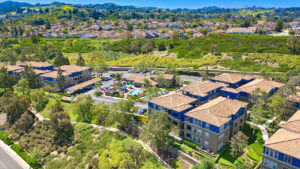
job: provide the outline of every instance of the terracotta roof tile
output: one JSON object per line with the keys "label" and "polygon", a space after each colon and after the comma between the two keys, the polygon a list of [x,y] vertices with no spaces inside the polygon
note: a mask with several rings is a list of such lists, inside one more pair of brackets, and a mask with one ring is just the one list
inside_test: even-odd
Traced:
{"label": "terracotta roof tile", "polygon": [[197,99],[193,98],[177,93],[169,93],[171,94],[164,95],[153,99],[148,102],[150,102],[160,106],[164,107],[168,109],[174,110],[178,112],[182,111],[188,108],[192,107],[191,103],[197,101]]}
{"label": "terracotta roof tile", "polygon": [[284,122],[280,122],[279,125],[280,129],[265,143],[265,146],[275,150],[294,157],[300,159],[300,110],[298,110],[288,121]]}
{"label": "terracotta roof tile", "polygon": [[274,88],[279,88],[283,86],[285,84],[273,81],[270,81],[262,79],[256,79],[236,89],[247,93],[252,93],[254,90],[258,88],[259,89],[268,93]]}
{"label": "terracotta roof tile", "polygon": [[216,89],[221,87],[225,87],[226,85],[222,83],[217,83],[209,81],[197,81],[193,82],[182,90],[191,94],[199,96],[206,96],[208,92],[209,92]]}
{"label": "terracotta roof tile", "polygon": [[229,99],[224,97],[219,97],[198,107],[192,110],[185,114],[186,115],[197,119],[208,123],[216,126],[220,126],[222,125],[231,119],[230,117],[231,115],[237,113],[240,108],[245,107],[249,104],[248,103],[236,100]]}
{"label": "terracotta roof tile", "polygon": [[242,79],[249,80],[255,78],[251,76],[244,76],[239,74],[235,74],[225,73],[220,75],[219,75],[212,78],[214,80],[216,80],[229,83],[236,83],[242,80]]}
{"label": "terracotta roof tile", "polygon": [[144,79],[148,79],[150,81],[151,85],[157,85],[157,82],[156,82],[152,80],[151,80],[149,76],[139,75],[132,74],[130,75],[125,79],[129,81],[134,81],[136,83],[144,84]]}

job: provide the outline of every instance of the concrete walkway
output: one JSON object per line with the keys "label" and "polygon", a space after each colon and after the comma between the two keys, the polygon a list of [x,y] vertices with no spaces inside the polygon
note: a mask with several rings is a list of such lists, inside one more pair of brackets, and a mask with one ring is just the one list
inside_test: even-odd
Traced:
{"label": "concrete walkway", "polygon": [[254,123],[250,122],[249,122],[250,124],[259,128],[260,128],[260,131],[261,129],[263,139],[265,142],[268,141],[269,137],[267,129],[271,122],[272,123],[275,119],[276,121],[276,117],[271,118],[273,119],[269,119],[262,125],[258,125]]}

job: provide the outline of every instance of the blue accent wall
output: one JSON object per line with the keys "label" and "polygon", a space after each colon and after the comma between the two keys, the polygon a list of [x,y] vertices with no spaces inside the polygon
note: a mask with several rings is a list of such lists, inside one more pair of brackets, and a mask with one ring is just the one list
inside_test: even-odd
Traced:
{"label": "blue accent wall", "polygon": [[239,94],[237,93],[233,93],[228,91],[224,91],[222,89],[220,93],[222,93],[220,95],[227,98],[229,97],[231,99],[239,100]]}

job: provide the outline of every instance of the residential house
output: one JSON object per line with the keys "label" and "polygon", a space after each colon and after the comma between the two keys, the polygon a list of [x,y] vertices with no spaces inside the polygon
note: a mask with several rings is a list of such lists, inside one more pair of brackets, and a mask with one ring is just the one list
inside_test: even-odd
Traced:
{"label": "residential house", "polygon": [[231,28],[227,29],[226,33],[231,34],[255,34],[257,30],[258,29],[250,27],[248,28],[241,27],[237,27],[235,28]]}
{"label": "residential house", "polygon": [[201,148],[209,151],[210,152],[217,153],[221,149],[228,144],[230,137],[237,133],[238,131],[242,129],[245,123],[247,115],[247,107],[248,103],[244,102],[223,97],[219,97],[198,107],[184,114],[184,139],[191,141],[197,144]]}
{"label": "residential house", "polygon": [[265,142],[263,150],[263,160],[262,169],[300,169],[300,110],[298,110],[289,120],[285,122],[281,122],[278,126],[279,130],[267,141]]}

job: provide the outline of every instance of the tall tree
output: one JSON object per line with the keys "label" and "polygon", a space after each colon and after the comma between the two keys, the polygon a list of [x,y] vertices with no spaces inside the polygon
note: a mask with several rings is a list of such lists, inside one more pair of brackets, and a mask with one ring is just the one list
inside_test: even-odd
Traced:
{"label": "tall tree", "polygon": [[121,100],[112,104],[112,109],[111,107],[112,112],[114,115],[115,119],[120,125],[124,127],[128,127],[131,117],[130,113],[131,114],[137,113],[138,109],[139,108],[135,107],[135,102],[132,100]]}
{"label": "tall tree", "polygon": [[73,139],[74,134],[74,130],[73,126],[70,121],[70,117],[69,117],[68,113],[62,112],[57,112],[51,116],[51,123],[56,133],[55,134],[54,141],[59,145],[66,145],[70,143]]}
{"label": "tall tree", "polygon": [[1,66],[0,67],[0,88],[4,90],[6,92],[8,89],[12,89],[13,83],[13,79],[11,75],[10,76],[8,71],[5,67]]}
{"label": "tall tree", "polygon": [[24,95],[26,94],[27,96],[30,92],[30,88],[28,80],[26,78],[22,77],[19,81],[18,84],[15,85],[14,88],[15,91],[20,93]]}
{"label": "tall tree", "polygon": [[85,62],[80,52],[78,55],[78,57],[76,63],[77,66],[85,66]]}
{"label": "tall tree", "polygon": [[46,93],[41,89],[33,89],[35,90],[31,90],[30,95],[31,100],[34,104],[34,106],[37,110],[38,111],[42,111],[46,106],[49,101],[49,99]]}
{"label": "tall tree", "polygon": [[168,118],[168,114],[164,111],[154,111],[150,113],[148,123],[147,123],[142,127],[143,129],[141,134],[141,138],[145,141],[148,142],[150,142],[151,145],[156,148],[159,153],[162,153],[166,148],[166,144],[168,136],[169,133],[171,129],[170,125],[170,121]]}
{"label": "tall tree", "polygon": [[77,97],[76,101],[73,104],[71,112],[77,115],[77,121],[89,123],[92,122],[93,116],[97,113],[95,112],[96,108],[94,104],[93,105],[94,101],[93,98],[89,95],[85,95]]}
{"label": "tall tree", "polygon": [[69,65],[69,61],[67,57],[64,57],[61,51],[59,51],[58,53],[57,51],[56,57],[54,59],[54,66],[58,67],[64,65]]}
{"label": "tall tree", "polygon": [[282,20],[280,19],[278,21],[277,19],[274,29],[276,32],[281,32],[283,28],[284,24]]}
{"label": "tall tree", "polygon": [[23,73],[22,73],[24,78],[26,78],[28,80],[30,88],[33,89],[39,88],[41,87],[41,83],[40,79],[34,71],[34,70],[31,66],[25,65]]}
{"label": "tall tree", "polygon": [[277,116],[278,120],[287,120],[287,119],[289,115],[289,104],[290,104],[285,97],[280,96],[279,94],[276,94],[269,98],[268,106],[269,110],[272,114],[272,115]]}
{"label": "tall tree", "polygon": [[247,145],[248,141],[248,137],[245,134],[240,131],[232,137],[230,141],[230,144],[231,152],[230,152],[233,157],[236,158],[243,152],[243,148]]}
{"label": "tall tree", "polygon": [[65,78],[61,69],[60,70],[60,66],[57,71],[57,87],[62,91],[64,89],[65,85]]}
{"label": "tall tree", "polygon": [[93,71],[97,72],[96,73],[100,74],[101,77],[103,73],[108,72],[108,67],[106,63],[104,63],[106,62],[102,60],[98,62],[98,65],[94,67]]}
{"label": "tall tree", "polygon": [[53,114],[59,112],[63,112],[64,110],[62,103],[60,99],[56,99],[52,101],[47,104],[46,109],[47,110],[48,110],[50,114]]}
{"label": "tall tree", "polygon": [[27,111],[31,104],[29,96],[25,95],[17,95],[11,92],[6,92],[0,99],[0,106],[2,111],[7,114],[7,118],[9,123],[12,124],[14,124],[16,120],[20,118],[23,113]]}

